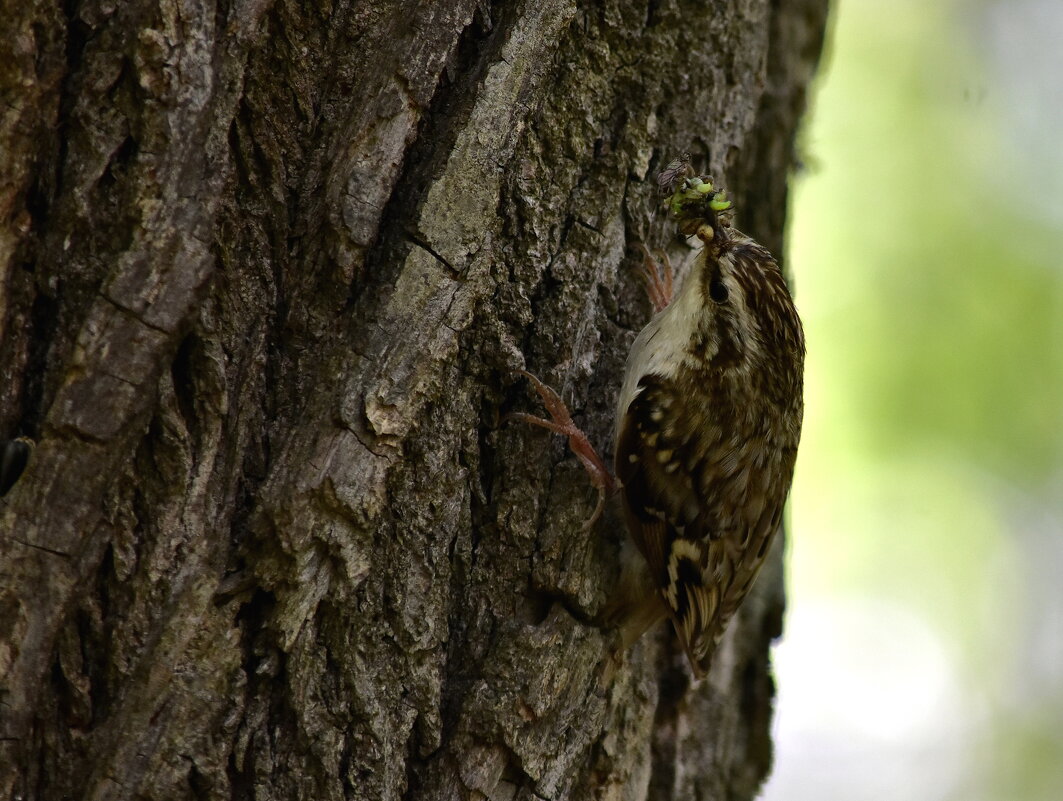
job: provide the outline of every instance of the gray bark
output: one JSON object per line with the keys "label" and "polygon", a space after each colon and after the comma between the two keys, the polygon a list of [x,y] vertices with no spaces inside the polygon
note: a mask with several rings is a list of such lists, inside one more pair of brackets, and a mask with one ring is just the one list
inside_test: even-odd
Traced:
{"label": "gray bark", "polygon": [[736,621],[708,680],[694,686],[665,626],[631,649],[611,682],[598,684],[610,637],[592,624],[616,575],[619,526],[581,533],[596,496],[564,444],[542,431],[501,422],[506,411],[539,409],[515,370],[525,366],[559,388],[594,443],[610,455],[613,405],[627,348],[650,313],[634,273],[640,242],[663,246],[673,235],[658,208],[652,174],[684,149],[731,192],[741,228],[780,251],[795,133],[822,42],[827,0],[707,2],[399,2],[302,4],[288,0],[87,0],[62,4],[4,0],[0,36],[0,434],[38,440],[29,468],[0,506],[0,799],[737,799],[753,797],[771,765],[769,641],[781,632],[782,584],[779,552]]}

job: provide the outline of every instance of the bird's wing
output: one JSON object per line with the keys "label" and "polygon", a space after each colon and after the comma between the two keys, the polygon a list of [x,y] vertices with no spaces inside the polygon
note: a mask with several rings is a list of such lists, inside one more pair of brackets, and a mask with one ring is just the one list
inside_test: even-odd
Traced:
{"label": "bird's wing", "polygon": [[717,542],[723,532],[714,515],[714,505],[704,492],[712,489],[699,480],[705,453],[704,431],[696,438],[689,428],[705,416],[685,413],[678,384],[657,374],[642,378],[639,391],[627,408],[617,445],[616,472],[622,484],[628,523],[633,539],[648,562],[653,577],[694,668],[700,673],[721,622],[719,616],[721,593],[726,591],[734,572],[724,544]]}

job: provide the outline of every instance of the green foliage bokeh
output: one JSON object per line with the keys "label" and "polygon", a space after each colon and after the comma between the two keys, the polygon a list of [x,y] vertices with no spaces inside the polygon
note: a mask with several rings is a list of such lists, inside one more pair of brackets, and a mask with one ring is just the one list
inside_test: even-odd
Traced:
{"label": "green foliage bokeh", "polygon": [[[1063,33],[1063,12],[1046,13],[1038,3],[840,1],[819,93],[801,146],[806,168],[794,183],[790,259],[808,342],[806,421],[792,500],[791,617],[826,609],[829,619],[848,604],[873,602],[902,610],[923,625],[948,666],[945,685],[956,690],[956,716],[935,733],[933,721],[919,726],[927,744],[946,737],[963,744],[954,778],[942,782],[913,770],[911,798],[1029,800],[1063,798],[1063,588],[1057,577],[1063,570],[1063,256],[1063,216],[1046,191],[1063,168],[1063,139],[1043,135],[1037,107],[1017,106],[1006,60],[1016,59],[1021,80],[1044,83],[1047,98],[1063,84],[1063,57],[1055,75],[1037,71],[1036,43],[1000,48],[994,22],[1024,4],[1034,23]],[[847,791],[829,777],[817,785],[787,751],[786,732],[832,725],[828,720],[795,720],[808,705],[788,705],[788,696],[817,686],[805,673],[814,670],[820,640],[801,641],[798,627],[780,649],[780,760],[789,788],[773,782],[767,798],[877,798],[874,773]],[[868,687],[888,676],[892,651],[887,646],[868,660]],[[912,748],[913,729],[901,729],[896,749]],[[877,765],[887,768],[889,745]]]}

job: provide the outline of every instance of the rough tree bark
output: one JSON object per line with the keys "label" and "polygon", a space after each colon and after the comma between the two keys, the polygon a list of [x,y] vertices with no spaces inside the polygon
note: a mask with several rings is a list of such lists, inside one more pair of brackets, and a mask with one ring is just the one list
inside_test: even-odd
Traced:
{"label": "rough tree bark", "polygon": [[636,645],[607,687],[597,683],[609,636],[590,625],[615,577],[619,527],[579,532],[596,496],[562,443],[541,431],[499,422],[507,410],[539,408],[514,370],[525,365],[560,389],[596,444],[610,454],[612,412],[626,350],[650,312],[634,274],[639,241],[683,251],[657,207],[652,175],[683,149],[731,191],[742,227],[779,253],[795,134],[822,42],[827,0],[612,0],[587,6],[572,0],[300,3],[289,0],[3,0],[0,27],[0,435],[39,441],[27,471],[0,507],[0,799],[731,799],[752,798],[771,765],[769,641],[780,633],[783,601],[779,552],[735,623],[708,680],[694,687],[666,626]]}

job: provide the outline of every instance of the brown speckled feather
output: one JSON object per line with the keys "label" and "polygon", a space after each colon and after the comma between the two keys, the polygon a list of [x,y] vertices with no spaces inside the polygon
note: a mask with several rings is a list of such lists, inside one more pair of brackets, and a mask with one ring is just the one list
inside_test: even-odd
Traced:
{"label": "brown speckled feather", "polygon": [[675,302],[651,321],[634,345],[621,401],[616,454],[616,473],[621,482],[629,528],[648,565],[695,671],[702,676],[717,641],[755,579],[779,522],[792,477],[801,420],[801,379],[804,345],[799,322],[782,275],[769,252],[734,230],[723,229],[703,250]]}

